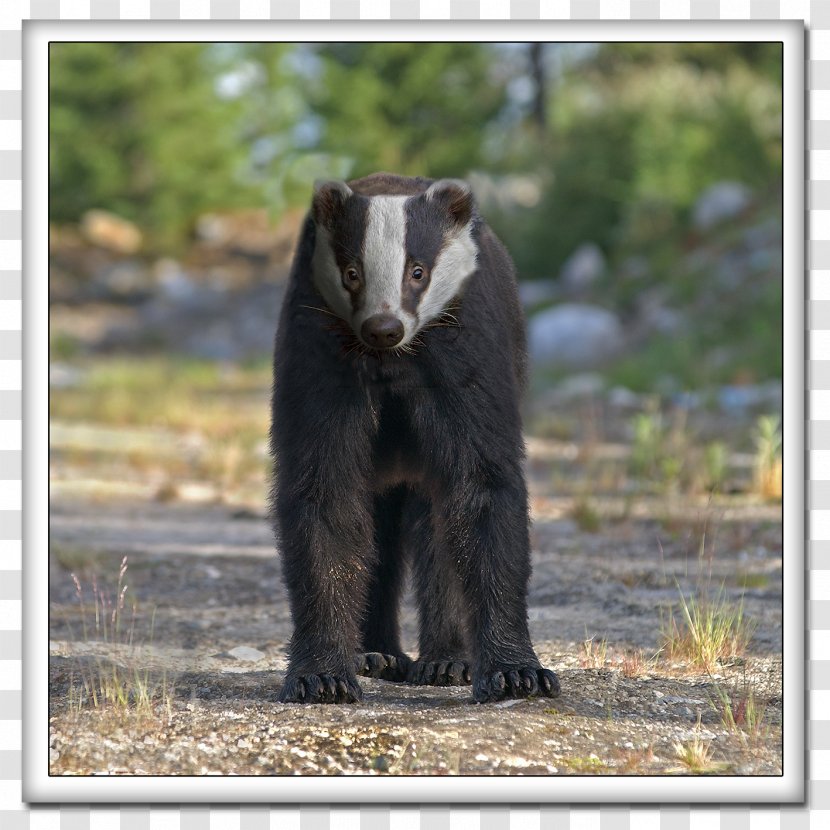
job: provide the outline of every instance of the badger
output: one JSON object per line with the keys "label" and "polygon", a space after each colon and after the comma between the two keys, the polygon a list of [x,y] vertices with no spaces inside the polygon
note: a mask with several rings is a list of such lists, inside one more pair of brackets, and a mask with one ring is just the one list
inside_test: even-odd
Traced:
{"label": "badger", "polygon": [[[527,591],[531,568],[528,504],[519,404],[526,373],[525,337],[514,266],[504,247],[478,213],[470,188],[461,180],[413,178],[379,173],[355,180],[317,182],[292,265],[275,343],[271,443],[276,472],[271,504],[294,627],[281,702],[342,703],[363,699],[357,675],[428,685],[471,685],[476,702],[560,693],[556,673],[542,667],[532,645],[527,623]],[[401,648],[398,611],[406,574],[411,567],[419,617],[419,655],[412,660]]]}

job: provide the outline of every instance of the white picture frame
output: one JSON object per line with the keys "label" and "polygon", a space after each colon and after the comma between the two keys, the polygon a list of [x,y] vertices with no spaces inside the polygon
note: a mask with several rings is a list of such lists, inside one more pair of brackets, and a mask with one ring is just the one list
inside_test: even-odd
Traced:
{"label": "white picture frame", "polygon": [[[494,803],[600,802],[623,803],[777,803],[802,801],[804,793],[804,554],[804,425],[804,29],[801,21],[753,21],[565,22],[535,21],[425,21],[415,24],[387,21],[260,21],[254,22],[26,21],[23,28],[24,152],[24,356],[25,364],[23,440],[26,473],[24,477],[24,624],[23,789],[26,802],[167,802]],[[428,41],[443,40],[485,41],[782,41],[784,72],[784,226],[784,447],[784,621],[783,774],[779,776],[743,776],[391,777],[49,776],[48,665],[45,650],[48,645],[49,412],[48,353],[48,48],[51,41],[186,41],[295,41],[390,40]]]}

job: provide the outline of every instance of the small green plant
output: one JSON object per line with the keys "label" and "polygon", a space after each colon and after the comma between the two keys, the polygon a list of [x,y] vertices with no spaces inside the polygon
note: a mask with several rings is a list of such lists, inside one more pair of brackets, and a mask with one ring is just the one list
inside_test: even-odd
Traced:
{"label": "small green plant", "polygon": [[754,481],[755,491],[765,499],[772,500],[778,500],[782,499],[783,483],[782,438],[780,426],[780,419],[776,416],[762,416],[757,419],[754,435],[755,450],[754,469]]}
{"label": "small green plant", "polygon": [[68,361],[78,356],[81,349],[79,342],[76,338],[69,334],[64,332],[58,332],[50,337],[49,347],[50,351],[50,360],[55,361],[63,360]]}
{"label": "small green plant", "polygon": [[737,581],[738,585],[743,589],[765,589],[770,583],[770,578],[768,574],[764,573],[743,572],[738,574]]}
{"label": "small green plant", "polygon": [[[92,576],[92,608],[87,604],[81,581],[75,573],[71,574],[80,608],[83,643],[104,643],[112,654],[112,658],[96,657],[90,660],[78,660],[77,670],[80,681],[80,688],[72,684],[69,692],[70,708],[79,711],[88,706],[98,709],[107,706],[150,713],[156,703],[162,703],[170,712],[171,704],[171,690],[165,673],[159,681],[155,681],[141,658],[142,647],[136,641],[136,627],[137,607],[135,603],[127,606],[128,586],[125,581],[128,568],[127,556],[121,562],[114,594],[99,586],[96,575]],[[155,616],[154,609],[150,622],[149,640],[152,641]]]}
{"label": "small green plant", "polygon": [[670,659],[683,658],[689,659],[692,664],[709,672],[713,671],[719,660],[740,655],[744,652],[753,634],[754,624],[745,616],[742,598],[737,604],[724,595],[722,588],[714,598],[697,599],[693,597],[686,598],[678,586],[680,598],[680,614],[675,613],[673,606],[661,615],[661,636],[664,651]]}
{"label": "small green plant", "polygon": [[691,438],[686,428],[685,413],[679,410],[670,424],[666,424],[657,403],[653,403],[648,411],[637,414],[632,421],[633,439],[630,460],[631,474],[637,478],[650,481],[660,489],[670,489],[691,483],[695,467]]}
{"label": "small green plant", "polygon": [[601,525],[600,515],[588,498],[580,498],[574,504],[570,512],[570,516],[578,526],[581,531],[589,533],[597,533]]}
{"label": "small green plant", "polygon": [[636,414],[632,421],[634,437],[631,453],[631,465],[632,473],[638,477],[645,477],[651,475],[658,467],[663,450],[664,432],[660,411],[652,411]]}
{"label": "small green plant", "polygon": [[705,488],[711,491],[720,488],[723,483],[727,469],[727,458],[728,458],[726,446],[721,442],[712,442],[706,445],[703,455],[703,462],[705,482]]}
{"label": "small green plant", "polygon": [[729,690],[716,683],[714,687],[717,700],[712,702],[712,706],[720,716],[722,724],[732,732],[738,735],[744,744],[754,743],[764,738],[769,730],[765,719],[766,705],[758,699],[754,685],[750,683],[744,678],[743,682]]}
{"label": "small green plant", "polygon": [[607,768],[607,764],[593,753],[588,756],[575,756],[564,760],[562,763],[575,772],[583,774],[601,772]]}

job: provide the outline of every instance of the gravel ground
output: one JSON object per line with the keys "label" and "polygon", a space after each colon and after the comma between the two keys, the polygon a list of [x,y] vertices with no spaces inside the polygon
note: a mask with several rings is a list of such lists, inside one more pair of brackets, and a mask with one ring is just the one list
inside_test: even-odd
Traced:
{"label": "gravel ground", "polygon": [[[51,522],[51,773],[56,774],[641,774],[693,772],[768,775],[781,773],[781,508],[741,496],[694,500],[676,498],[620,506],[612,497],[595,499],[600,525],[588,533],[572,518],[574,497],[550,495],[549,455],[534,441],[529,465],[534,522],[534,571],[529,597],[531,631],[541,660],[561,676],[560,698],[475,705],[467,688],[416,687],[363,678],[364,702],[350,706],[297,706],[276,703],[285,668],[284,649],[290,633],[289,611],[269,526],[258,508],[113,497],[104,487],[72,492],[72,471],[64,464],[61,487],[53,488]],[[705,584],[737,603],[743,595],[745,612],[756,628],[747,653],[706,673],[660,651],[661,613]],[[116,665],[152,692],[150,704],[95,707],[82,703],[82,679],[110,673]],[[101,595],[114,596],[122,556],[128,557],[125,623],[117,638],[104,643],[94,629],[92,579]],[[403,610],[404,647],[415,654],[415,610],[408,599]],[[730,695],[743,730],[725,728],[719,709],[722,694]],[[763,717],[750,729],[746,694],[750,688]],[[83,614],[71,574],[76,574],[85,593]]]}

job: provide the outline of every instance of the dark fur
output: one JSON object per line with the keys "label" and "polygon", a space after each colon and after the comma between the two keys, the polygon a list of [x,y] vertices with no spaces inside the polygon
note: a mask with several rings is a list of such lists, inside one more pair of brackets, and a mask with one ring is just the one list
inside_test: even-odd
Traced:
{"label": "dark fur", "polygon": [[[530,572],[527,492],[522,468],[523,448],[518,402],[525,375],[524,328],[512,262],[500,242],[479,217],[473,230],[479,250],[478,271],[471,276],[453,312],[459,325],[433,325],[418,335],[415,354],[396,355],[356,349],[348,325],[319,310],[323,303],[310,282],[315,223],[307,218],[294,262],[276,341],[271,443],[278,467],[272,508],[281,539],[283,566],[295,628],[289,651],[289,668],[280,698],[285,701],[350,701],[362,698],[355,672],[437,684],[469,682],[471,666],[474,697],[480,701],[532,694],[558,694],[557,677],[540,666],[527,631],[526,593]],[[412,561],[420,616],[419,660],[413,664],[399,646],[398,609],[408,559]],[[359,195],[423,192],[432,182],[380,174],[348,184]]]}

